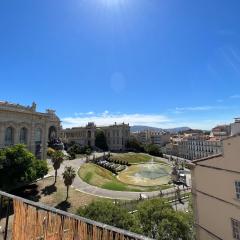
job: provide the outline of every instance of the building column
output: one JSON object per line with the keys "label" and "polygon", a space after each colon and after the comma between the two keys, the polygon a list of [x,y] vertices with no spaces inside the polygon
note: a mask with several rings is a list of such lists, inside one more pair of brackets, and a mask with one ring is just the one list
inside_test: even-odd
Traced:
{"label": "building column", "polygon": [[41,158],[42,160],[46,160],[47,156],[48,139],[48,134],[49,128],[46,123],[45,127],[45,131],[42,131],[42,145],[41,152],[42,150],[41,154]]}
{"label": "building column", "polygon": [[14,125],[14,145],[19,144],[19,141],[20,129],[18,125]]}
{"label": "building column", "polygon": [[35,125],[33,121],[32,120],[31,126],[29,130],[29,149],[35,156]]}
{"label": "building column", "polygon": [[4,145],[5,138],[5,134],[3,133],[5,133],[5,129],[3,124],[0,124],[0,147],[1,149]]}

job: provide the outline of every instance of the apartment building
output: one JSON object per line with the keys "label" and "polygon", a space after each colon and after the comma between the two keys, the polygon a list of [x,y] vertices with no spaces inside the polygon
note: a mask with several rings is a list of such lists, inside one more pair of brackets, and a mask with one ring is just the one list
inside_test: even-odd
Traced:
{"label": "apartment building", "polygon": [[233,122],[231,125],[231,136],[233,136],[240,133],[240,118],[235,118],[234,124]]}
{"label": "apartment building", "polygon": [[161,146],[165,146],[168,143],[170,142],[170,133],[162,132],[151,132],[150,139],[152,144],[153,144],[163,147]]}
{"label": "apartment building", "polygon": [[143,144],[153,144],[157,145],[161,147],[165,145],[170,142],[170,133],[169,133],[162,131],[156,131],[147,130],[143,131],[132,133],[133,137],[134,135],[136,139]]}
{"label": "apartment building", "polygon": [[218,138],[223,139],[231,135],[231,125],[219,125],[215,127],[214,127],[211,132],[210,136]]}
{"label": "apartment building", "polygon": [[192,183],[193,203],[195,218],[195,223],[197,236],[197,240],[229,240],[240,239],[240,163],[239,156],[240,137],[239,135],[231,137],[222,140],[223,146],[223,153],[193,161],[191,165]]}
{"label": "apartment building", "polygon": [[179,151],[179,157],[185,158],[191,160],[199,159],[205,157],[218,154],[222,152],[222,145],[221,138],[211,137],[207,135],[191,134],[192,135],[184,136],[181,141],[180,140],[178,145]]}
{"label": "apartment building", "polygon": [[170,138],[170,143],[167,143],[163,149],[163,152],[168,155],[179,156],[179,144],[182,140],[182,138],[177,136],[174,136]]}
{"label": "apartment building", "polygon": [[145,144],[150,144],[151,142],[150,135],[150,131],[146,130],[145,131],[141,131],[133,133],[132,134],[140,143]]}

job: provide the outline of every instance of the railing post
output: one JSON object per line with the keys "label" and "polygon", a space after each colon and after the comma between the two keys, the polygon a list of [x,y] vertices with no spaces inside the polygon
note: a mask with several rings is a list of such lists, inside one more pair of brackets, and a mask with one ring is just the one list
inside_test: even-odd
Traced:
{"label": "railing post", "polygon": [[10,209],[10,198],[8,198],[7,209],[6,216],[5,229],[4,236],[4,240],[7,240],[8,228],[9,215]]}
{"label": "railing post", "polygon": [[2,212],[2,208],[3,206],[2,207],[3,203],[3,196],[1,194],[0,203],[0,221],[1,219]]}

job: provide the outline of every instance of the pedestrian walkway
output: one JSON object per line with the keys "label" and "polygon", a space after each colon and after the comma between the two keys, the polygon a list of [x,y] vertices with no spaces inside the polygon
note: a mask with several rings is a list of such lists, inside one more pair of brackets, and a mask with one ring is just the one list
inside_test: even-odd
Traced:
{"label": "pedestrian walkway", "polygon": [[[116,191],[104,189],[91,185],[83,181],[77,174],[76,178],[74,180],[72,187],[79,191],[96,196],[113,199],[127,200],[131,200],[138,199],[140,195],[141,194],[151,198],[159,195],[160,191],[146,192],[136,192],[120,191]],[[58,176],[62,176],[65,166],[71,166],[75,169],[76,173],[77,173],[80,167],[85,163],[85,159],[77,159],[73,160],[70,160],[64,161],[61,165],[60,169],[58,171]],[[51,170],[48,175],[54,175],[54,170]],[[96,158],[102,156],[102,152],[101,154],[95,154]],[[164,193],[167,191],[172,191],[172,189],[167,189],[162,191]]]}

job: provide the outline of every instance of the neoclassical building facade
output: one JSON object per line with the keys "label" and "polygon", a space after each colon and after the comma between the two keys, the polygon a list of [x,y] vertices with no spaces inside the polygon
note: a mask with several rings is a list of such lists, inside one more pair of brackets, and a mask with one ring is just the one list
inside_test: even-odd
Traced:
{"label": "neoclassical building facade", "polygon": [[100,129],[104,131],[109,149],[111,151],[125,151],[126,147],[126,144],[129,139],[130,135],[130,129],[129,124],[117,124],[115,123],[114,125],[97,127],[94,123],[89,123],[84,127],[77,127],[64,129],[62,132],[62,140],[66,143],[74,142],[84,146],[88,145],[92,147],[95,147],[95,137],[97,129]]}
{"label": "neoclassical building facade", "polygon": [[0,102],[0,148],[11,146],[17,144],[25,144],[30,151],[39,159],[46,159],[47,148],[48,146],[48,142],[54,139],[58,138],[59,134],[61,130],[61,126],[60,121],[53,110],[46,110],[46,113],[36,112],[36,104],[34,103],[30,106],[24,106],[7,102]]}

